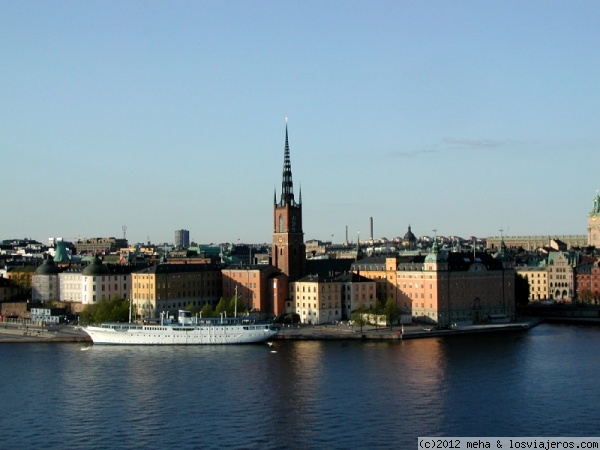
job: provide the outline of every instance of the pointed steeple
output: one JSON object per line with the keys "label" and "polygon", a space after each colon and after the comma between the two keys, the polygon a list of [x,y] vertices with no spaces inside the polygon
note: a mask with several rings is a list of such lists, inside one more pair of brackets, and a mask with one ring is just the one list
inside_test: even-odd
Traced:
{"label": "pointed steeple", "polygon": [[279,206],[291,205],[289,206],[298,206],[294,200],[293,186],[291,165],[288,135],[287,118],[286,120],[286,132],[285,137],[284,160],[283,171],[282,188],[281,197]]}

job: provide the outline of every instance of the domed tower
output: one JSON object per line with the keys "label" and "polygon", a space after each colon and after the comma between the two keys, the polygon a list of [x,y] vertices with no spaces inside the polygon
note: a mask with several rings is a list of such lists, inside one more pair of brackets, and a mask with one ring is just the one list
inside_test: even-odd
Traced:
{"label": "domed tower", "polygon": [[415,250],[416,248],[417,240],[416,236],[412,233],[411,228],[409,224],[407,233],[404,235],[403,242],[407,245],[409,250]]}
{"label": "domed tower", "polygon": [[110,286],[110,271],[108,267],[104,265],[97,255],[96,255],[90,264],[85,267],[82,271],[82,304],[94,304],[104,299],[107,300],[110,298],[110,288],[106,288]]}
{"label": "domed tower", "polygon": [[274,205],[274,225],[272,251],[272,264],[278,268],[289,277],[289,281],[295,281],[304,275],[306,264],[306,253],[302,223],[302,196],[300,191],[298,203],[294,199],[287,121],[286,122],[282,189],[279,203],[275,192]]}
{"label": "domed tower", "polygon": [[53,300],[59,300],[59,276],[61,269],[56,264],[51,255],[46,255],[43,264],[38,267],[32,277],[32,302],[47,302]]}
{"label": "domed tower", "polygon": [[424,262],[425,267],[425,271],[444,271],[448,270],[447,256],[444,253],[439,251],[439,247],[437,242],[437,238],[434,238],[434,241],[431,250],[426,257]]}

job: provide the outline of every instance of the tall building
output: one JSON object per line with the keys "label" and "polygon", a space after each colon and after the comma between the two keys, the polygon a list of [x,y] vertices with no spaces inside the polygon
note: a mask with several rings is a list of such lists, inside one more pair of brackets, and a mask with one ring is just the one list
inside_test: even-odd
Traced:
{"label": "tall building", "polygon": [[183,229],[179,230],[175,230],[175,246],[178,248],[185,248],[189,247],[190,243],[189,232],[190,231]]}
{"label": "tall building", "polygon": [[596,193],[594,200],[592,209],[588,215],[588,245],[596,247],[597,249],[600,248],[600,194]]}
{"label": "tall building", "polygon": [[289,281],[295,281],[304,275],[306,264],[304,237],[302,225],[302,198],[300,190],[298,203],[294,197],[287,124],[286,124],[282,189],[279,203],[275,191],[274,204],[274,225],[272,251],[272,264],[289,277]]}

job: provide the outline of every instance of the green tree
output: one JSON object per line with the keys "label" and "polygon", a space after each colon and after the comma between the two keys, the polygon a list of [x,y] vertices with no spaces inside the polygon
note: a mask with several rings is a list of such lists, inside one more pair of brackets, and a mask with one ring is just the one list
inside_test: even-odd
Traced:
{"label": "green tree", "polygon": [[191,303],[190,303],[183,309],[190,311],[192,315],[193,316],[197,314],[200,310],[201,309]]}
{"label": "green tree", "polygon": [[[228,306],[227,311],[228,316],[233,317],[236,312],[237,311],[237,316],[241,315],[245,315],[247,311],[247,307],[243,302],[241,298],[234,295],[230,301]],[[237,304],[237,310],[236,309],[236,302]]]}
{"label": "green tree", "polygon": [[400,315],[400,310],[395,300],[388,298],[384,307],[384,312],[390,324],[390,330],[393,325],[397,320]]}
{"label": "green tree", "polygon": [[129,299],[122,299],[115,295],[109,300],[102,299],[99,303],[85,306],[80,316],[80,322],[85,324],[109,322],[127,322],[129,319]]}
{"label": "green tree", "polygon": [[371,309],[371,314],[373,314],[375,319],[375,326],[377,330],[378,328],[378,317],[381,313],[383,309],[382,302],[378,299],[376,299]]}
{"label": "green tree", "polygon": [[364,305],[361,303],[358,308],[353,311],[351,315],[351,321],[352,319],[354,325],[359,325],[360,327],[361,333],[363,327],[366,323],[365,314],[365,310],[366,312]]}
{"label": "green tree", "polygon": [[517,307],[525,306],[529,303],[530,289],[529,283],[527,277],[517,273],[515,275],[515,302]]}
{"label": "green tree", "polygon": [[220,317],[221,313],[226,313],[228,305],[226,301],[222,296],[219,301],[219,302],[215,308],[215,312],[218,317],[219,315]]}
{"label": "green tree", "polygon": [[203,306],[201,310],[201,316],[204,318],[210,318],[215,316],[215,312],[210,304],[207,304]]}
{"label": "green tree", "polygon": [[12,282],[19,288],[19,292],[17,295],[18,298],[27,298],[31,295],[32,283],[32,277],[34,272],[34,268],[30,266],[25,266],[27,267],[17,268],[12,270],[11,274],[11,278]]}

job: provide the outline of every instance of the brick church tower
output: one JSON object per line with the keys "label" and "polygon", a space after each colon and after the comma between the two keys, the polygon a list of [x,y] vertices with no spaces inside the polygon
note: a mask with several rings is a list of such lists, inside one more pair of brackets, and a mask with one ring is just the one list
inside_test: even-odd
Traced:
{"label": "brick church tower", "polygon": [[272,265],[278,268],[289,277],[289,281],[294,281],[304,276],[306,264],[304,237],[302,225],[302,197],[300,189],[298,203],[294,198],[287,124],[286,120],[286,127],[284,157],[283,175],[281,196],[278,203],[276,191],[274,201],[274,225],[272,251]]}

